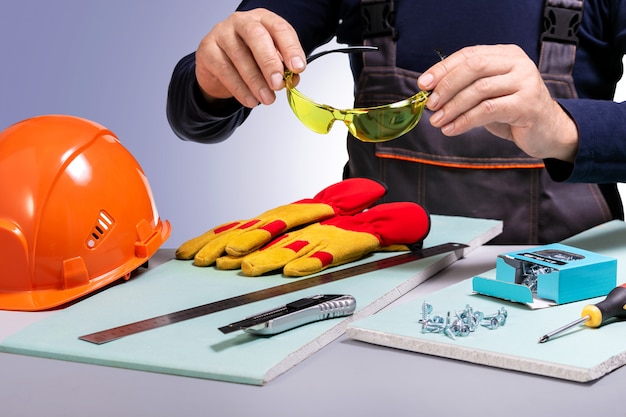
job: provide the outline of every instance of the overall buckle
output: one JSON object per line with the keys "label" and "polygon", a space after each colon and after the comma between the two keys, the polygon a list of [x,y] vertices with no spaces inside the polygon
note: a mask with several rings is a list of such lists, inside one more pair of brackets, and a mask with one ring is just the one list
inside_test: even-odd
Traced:
{"label": "overall buckle", "polygon": [[557,42],[578,45],[578,32],[582,19],[583,9],[573,9],[564,7],[552,6],[547,5],[544,9],[544,16],[543,21],[544,31],[541,37],[541,41],[555,41]]}
{"label": "overall buckle", "polygon": [[362,13],[364,24],[363,38],[365,39],[374,37],[385,36],[391,36],[395,42],[399,33],[394,29],[395,13],[395,7],[394,0],[375,0],[373,1],[363,1],[361,5]]}

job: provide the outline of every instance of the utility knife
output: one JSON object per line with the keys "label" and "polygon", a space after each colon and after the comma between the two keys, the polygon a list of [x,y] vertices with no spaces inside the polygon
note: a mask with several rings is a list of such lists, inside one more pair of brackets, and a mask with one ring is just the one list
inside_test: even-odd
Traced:
{"label": "utility knife", "polygon": [[265,335],[271,335],[283,332],[312,322],[351,315],[356,310],[356,299],[350,295],[320,294],[291,302],[280,307],[257,314],[219,328],[222,333],[226,334],[240,330],[250,334]]}

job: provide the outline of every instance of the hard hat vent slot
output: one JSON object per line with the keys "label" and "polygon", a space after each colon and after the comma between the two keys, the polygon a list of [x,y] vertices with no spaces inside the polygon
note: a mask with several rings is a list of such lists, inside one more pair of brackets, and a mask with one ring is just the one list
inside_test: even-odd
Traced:
{"label": "hard hat vent slot", "polygon": [[115,223],[114,219],[104,210],[100,210],[94,225],[92,228],[91,232],[87,238],[86,243],[89,248],[92,249],[96,248],[98,245],[106,236],[112,229]]}

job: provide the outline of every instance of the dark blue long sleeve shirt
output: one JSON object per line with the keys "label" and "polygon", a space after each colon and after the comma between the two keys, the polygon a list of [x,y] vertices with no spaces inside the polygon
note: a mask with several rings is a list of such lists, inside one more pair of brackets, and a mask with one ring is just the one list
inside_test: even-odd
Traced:
{"label": "dark blue long sleeve shirt", "polygon": [[[626,51],[626,0],[585,0],[583,19],[579,31],[579,41],[573,75],[579,99],[560,99],[559,103],[571,116],[577,124],[580,140],[578,153],[574,165],[554,160],[546,160],[546,166],[553,178],[559,181],[609,183],[626,181],[626,103],[613,103],[615,87],[622,75],[622,59]],[[466,46],[481,44],[518,44],[537,64],[542,30],[543,1],[537,0],[405,0],[398,0],[395,26],[399,34],[397,41],[397,66],[420,73],[436,62],[435,48],[449,54]],[[181,139],[213,144],[226,139],[247,117],[251,110],[240,105],[234,100],[225,100],[218,106],[211,106],[203,99],[195,78],[195,55],[191,53],[180,61],[174,70],[169,90],[167,113],[171,127]],[[244,0],[237,9],[267,8],[282,16],[293,25],[307,54],[336,36],[339,43],[361,44],[362,23],[359,0]],[[352,64],[353,77],[358,78],[361,68],[355,59]]]}

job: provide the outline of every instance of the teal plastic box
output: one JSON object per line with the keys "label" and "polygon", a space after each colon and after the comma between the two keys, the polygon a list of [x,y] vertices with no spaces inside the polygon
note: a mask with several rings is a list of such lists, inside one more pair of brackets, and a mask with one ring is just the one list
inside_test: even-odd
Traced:
{"label": "teal plastic box", "polygon": [[521,303],[533,303],[538,299],[552,301],[552,305],[572,302],[607,295],[617,284],[617,259],[577,248],[561,244],[553,244],[499,255],[496,261],[496,278],[474,277],[472,282],[473,292]]}

